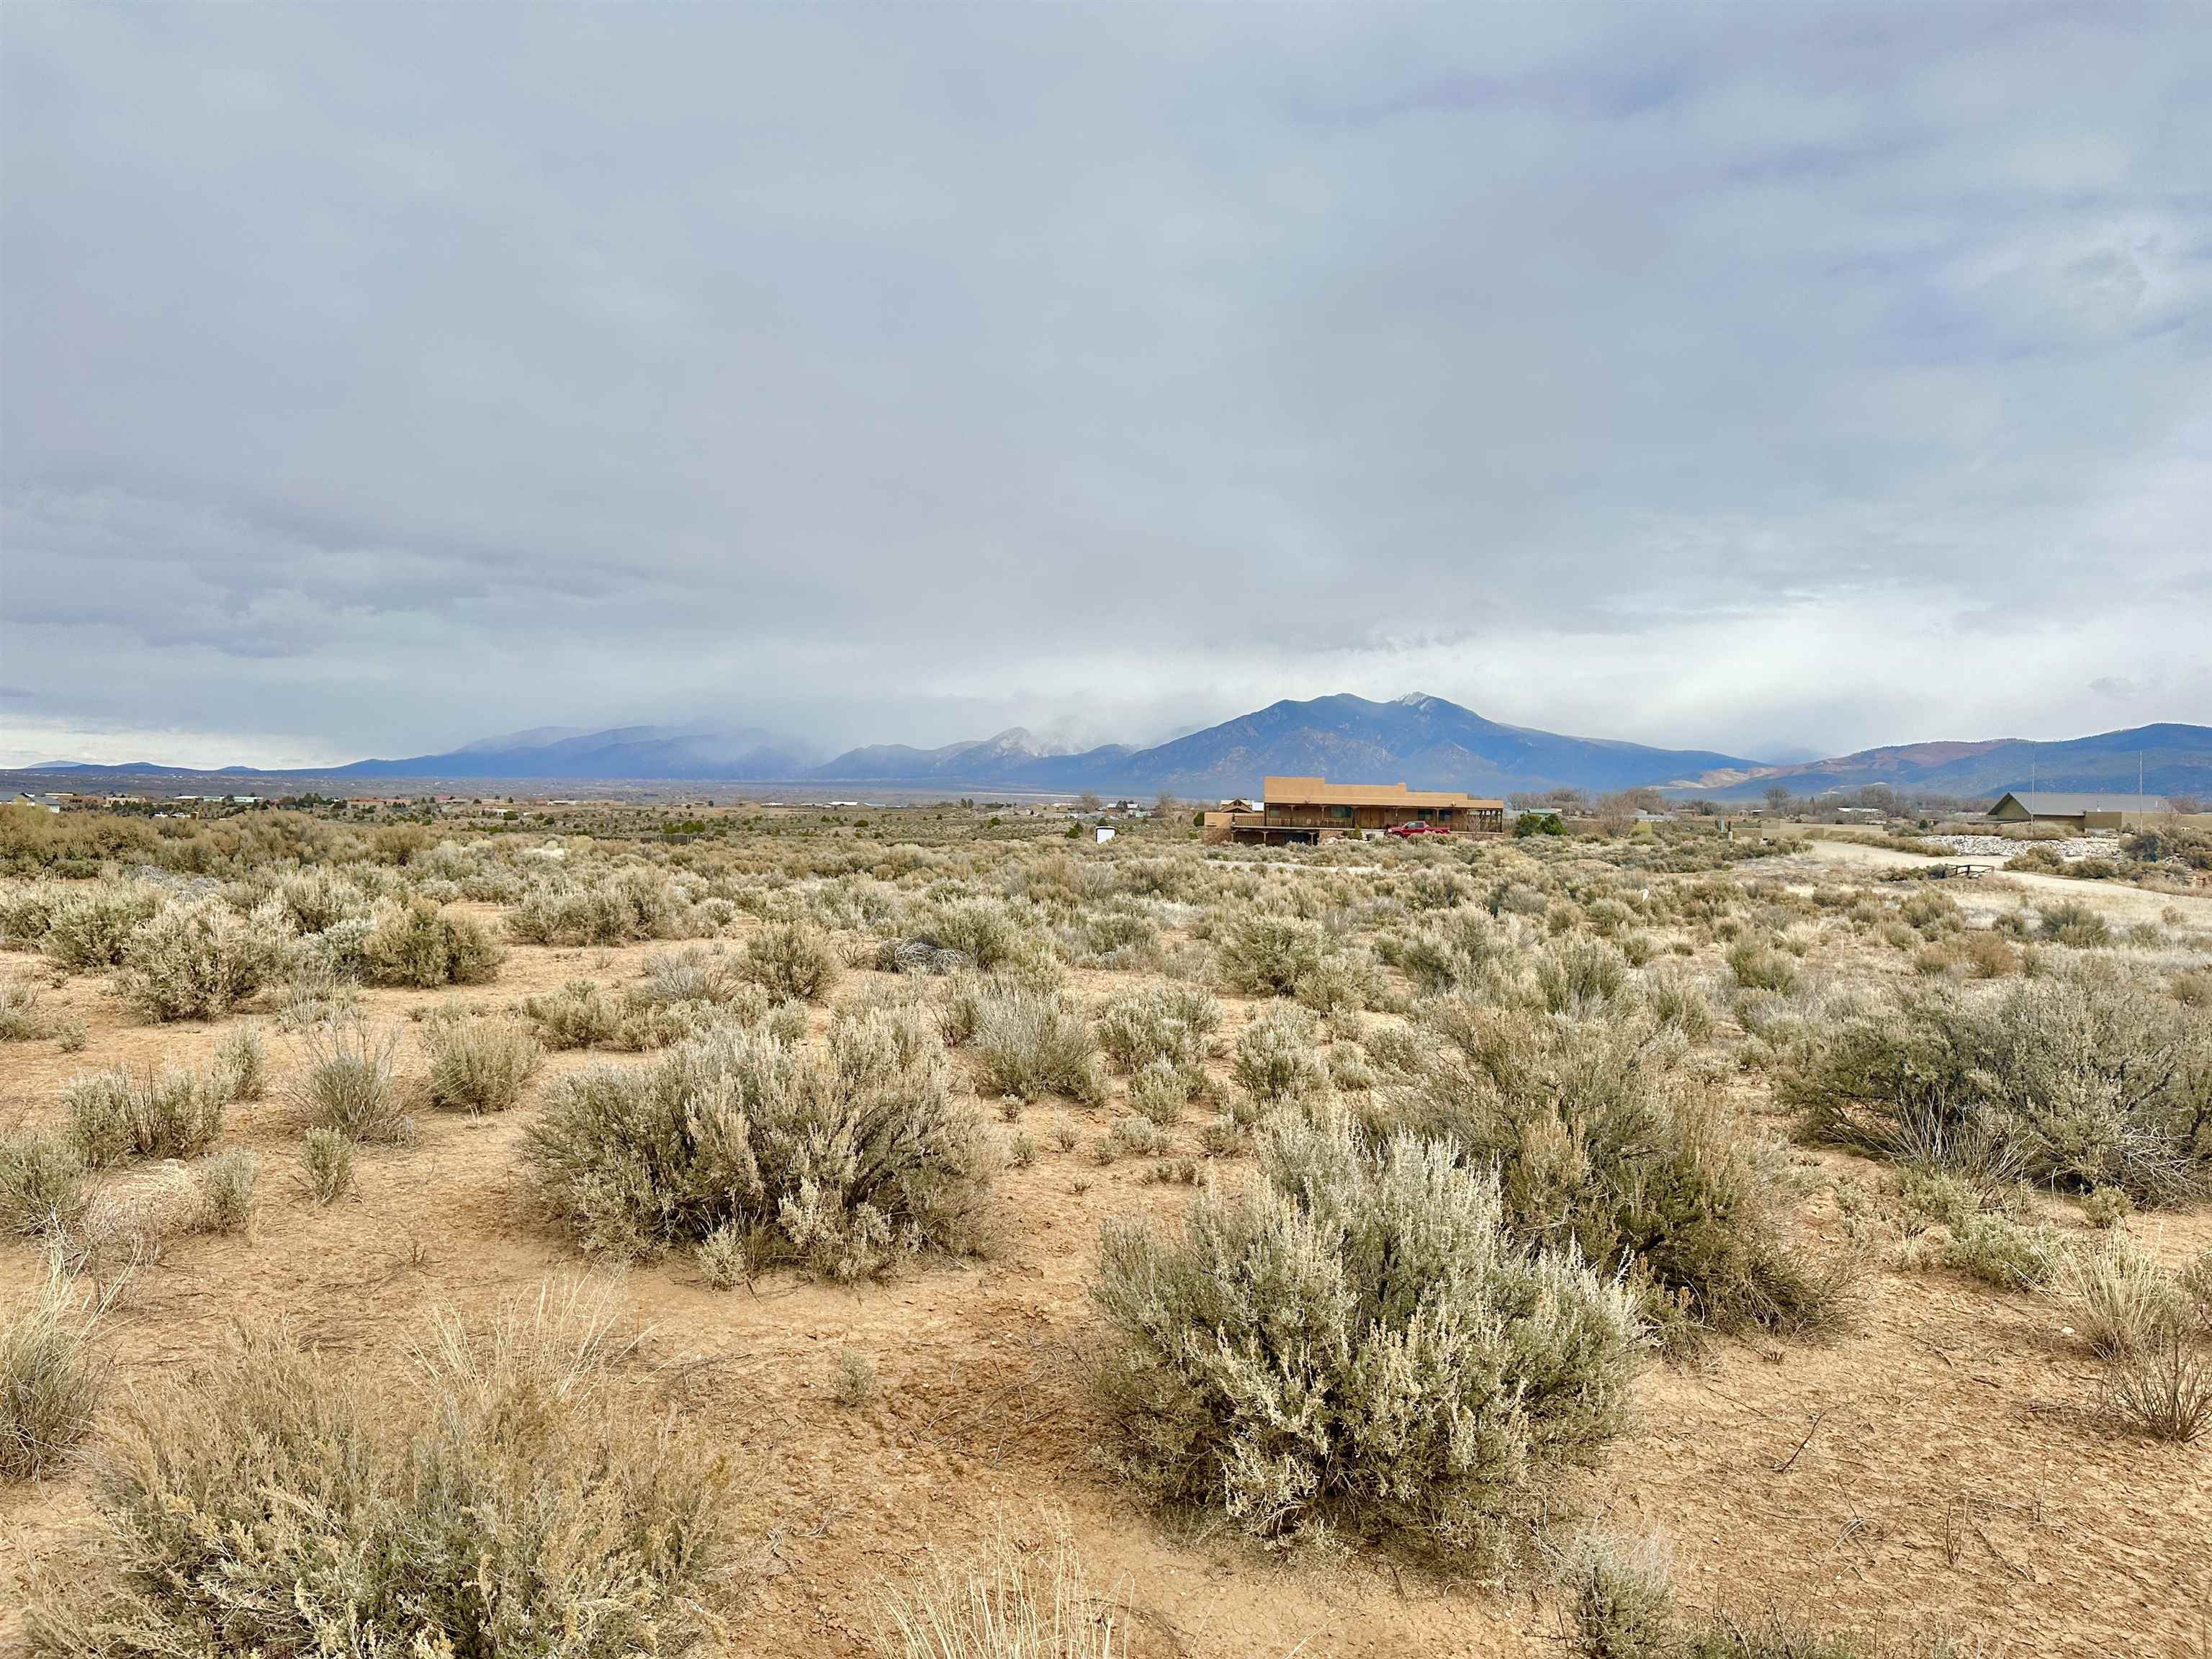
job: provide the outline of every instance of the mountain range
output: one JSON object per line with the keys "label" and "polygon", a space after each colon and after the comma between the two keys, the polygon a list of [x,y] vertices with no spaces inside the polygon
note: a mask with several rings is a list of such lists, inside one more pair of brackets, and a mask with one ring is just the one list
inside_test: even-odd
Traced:
{"label": "mountain range", "polygon": [[597,732],[548,726],[486,738],[451,751],[277,773],[246,768],[201,773],[148,763],[27,769],[43,777],[70,773],[111,778],[160,775],[344,780],[812,782],[1057,793],[1170,793],[1198,799],[1255,793],[1266,775],[1307,775],[1525,797],[1562,787],[1598,793],[1649,785],[1678,794],[1741,800],[1779,785],[1801,796],[1881,783],[1901,789],[1976,798],[2033,783],[2045,789],[2135,789],[2139,760],[2142,786],[2151,793],[2212,797],[2212,727],[2167,723],[2055,743],[2012,739],[1911,744],[1795,764],[1556,734],[1492,721],[1440,697],[1416,694],[1384,703],[1347,695],[1285,702],[1148,748],[1118,744],[1063,752],[1017,727],[987,738],[927,750],[894,744],[856,748],[825,760],[798,742],[752,726],[628,726]]}

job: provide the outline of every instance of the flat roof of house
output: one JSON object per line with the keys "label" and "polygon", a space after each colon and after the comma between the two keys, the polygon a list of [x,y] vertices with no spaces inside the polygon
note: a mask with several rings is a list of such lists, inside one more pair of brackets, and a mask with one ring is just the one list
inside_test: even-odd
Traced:
{"label": "flat roof of house", "polygon": [[1474,798],[1455,791],[1412,791],[1402,782],[1385,785],[1328,784],[1323,777],[1273,776],[1264,779],[1262,793],[1266,803],[1358,806],[1504,810],[1503,800]]}
{"label": "flat roof of house", "polygon": [[1993,812],[2009,799],[2033,814],[2072,816],[2089,811],[2143,814],[2163,813],[2170,810],[2166,798],[2145,794],[2131,794],[2034,791],[2008,791],[1990,809]]}

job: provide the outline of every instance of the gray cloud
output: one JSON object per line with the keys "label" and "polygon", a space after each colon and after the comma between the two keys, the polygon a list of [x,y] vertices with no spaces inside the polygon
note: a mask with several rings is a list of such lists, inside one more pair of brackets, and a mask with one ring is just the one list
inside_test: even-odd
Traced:
{"label": "gray cloud", "polygon": [[1526,724],[1753,751],[2212,716],[2201,615],[2212,540],[2212,44],[2187,10],[2104,6],[1918,9],[307,8],[12,8],[1,33],[0,644],[15,683],[0,756],[138,749],[301,759],[426,748],[524,725],[707,717],[853,739],[949,740],[1012,720],[1139,738],[1285,695],[1424,689]]}

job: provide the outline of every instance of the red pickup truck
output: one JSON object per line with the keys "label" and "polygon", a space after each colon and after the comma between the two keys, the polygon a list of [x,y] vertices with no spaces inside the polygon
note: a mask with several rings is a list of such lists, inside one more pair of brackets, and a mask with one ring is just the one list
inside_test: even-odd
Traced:
{"label": "red pickup truck", "polygon": [[1450,833],[1443,825],[1416,821],[1389,826],[1385,833],[1396,836],[1406,837],[1425,835],[1447,835]]}

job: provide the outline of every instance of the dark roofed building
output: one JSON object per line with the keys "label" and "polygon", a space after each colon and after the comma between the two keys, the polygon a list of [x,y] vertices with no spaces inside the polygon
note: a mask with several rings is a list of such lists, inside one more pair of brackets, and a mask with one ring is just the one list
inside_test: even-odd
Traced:
{"label": "dark roofed building", "polygon": [[2144,794],[2031,791],[2005,793],[1990,811],[1990,818],[2002,823],[2050,822],[2084,829],[2116,829],[2126,827],[2130,821],[2167,813],[2172,810],[2164,798]]}

